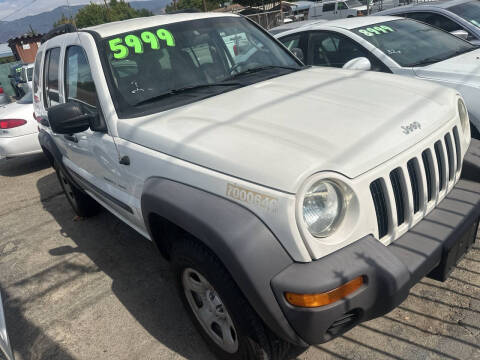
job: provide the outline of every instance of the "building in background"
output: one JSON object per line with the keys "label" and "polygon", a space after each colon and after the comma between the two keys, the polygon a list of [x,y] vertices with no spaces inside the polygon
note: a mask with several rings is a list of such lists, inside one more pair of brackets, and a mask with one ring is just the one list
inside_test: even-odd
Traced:
{"label": "building in background", "polygon": [[13,53],[16,60],[26,64],[33,63],[35,59],[43,34],[28,34],[21,36],[8,40],[8,45]]}

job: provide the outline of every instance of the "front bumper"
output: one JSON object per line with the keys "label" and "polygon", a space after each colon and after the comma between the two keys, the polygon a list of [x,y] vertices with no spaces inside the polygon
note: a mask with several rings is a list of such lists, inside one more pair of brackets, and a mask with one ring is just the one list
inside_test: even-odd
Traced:
{"label": "front bumper", "polygon": [[[427,216],[407,233],[388,246],[384,245],[370,235],[324,258],[307,264],[295,263],[291,265],[272,279],[271,284],[276,297],[289,323],[302,340],[309,344],[316,344],[326,342],[350,329],[361,322],[381,316],[390,311],[404,301],[412,287],[422,278],[427,275],[438,280],[443,280],[460,255],[464,253],[458,249],[471,245],[476,232],[480,215],[480,141],[472,141],[472,145],[465,159],[462,178],[446,198]],[[285,292],[290,292],[306,294],[321,293],[334,289],[359,276],[363,276],[366,281],[360,289],[340,301],[322,307],[312,308],[301,308],[290,305],[285,298]]]}

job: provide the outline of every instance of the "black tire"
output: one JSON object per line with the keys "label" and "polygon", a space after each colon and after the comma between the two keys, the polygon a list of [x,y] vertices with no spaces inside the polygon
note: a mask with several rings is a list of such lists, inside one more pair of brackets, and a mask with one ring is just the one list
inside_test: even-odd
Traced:
{"label": "black tire", "polygon": [[[305,350],[294,346],[280,339],[271,332],[257,315],[243,295],[226,269],[216,256],[206,247],[195,239],[189,238],[174,243],[172,250],[172,263],[180,296],[192,320],[212,351],[219,359],[240,360],[277,360],[286,359],[294,350],[296,355]],[[207,333],[202,324],[195,314],[188,300],[182,278],[185,272],[192,269],[202,275],[211,285],[218,296],[227,313],[233,322],[235,336],[238,340],[238,349],[234,352],[227,352],[214,341],[211,335]],[[202,303],[202,308],[208,306]]]}
{"label": "black tire", "polygon": [[58,179],[62,188],[69,202],[77,216],[82,217],[90,217],[96,215],[101,210],[101,206],[92,198],[87,194],[81,190],[69,180],[61,166],[56,163],[55,162],[54,166]]}
{"label": "black tire", "polygon": [[470,124],[471,130],[471,137],[475,139],[480,140],[480,133],[473,124]]}

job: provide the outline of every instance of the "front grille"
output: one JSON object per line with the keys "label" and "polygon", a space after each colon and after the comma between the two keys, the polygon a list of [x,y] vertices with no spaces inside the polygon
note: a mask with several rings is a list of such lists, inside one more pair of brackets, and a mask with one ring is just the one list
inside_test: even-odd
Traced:
{"label": "front grille", "polygon": [[396,206],[397,216],[397,224],[400,225],[404,223],[405,219],[405,212],[404,193],[401,182],[402,173],[400,168],[397,168],[390,173],[390,178],[394,194]]}
{"label": "front grille", "polygon": [[408,222],[412,226],[412,219],[415,214],[426,210],[431,202],[436,202],[446,194],[446,189],[450,189],[452,183],[461,169],[461,157],[459,136],[457,126],[435,142],[433,146],[426,149],[418,156],[411,158],[405,163],[391,171],[386,175],[375,180],[370,185],[370,190],[376,213],[379,239],[388,235],[398,227]]}
{"label": "front grille", "polygon": [[424,151],[423,150],[422,157],[423,163],[426,176],[427,186],[427,193],[428,201],[431,201],[433,197],[434,186],[432,174],[434,171],[432,167],[431,158],[431,153],[429,149]]}
{"label": "front grille", "polygon": [[377,221],[379,233],[381,237],[385,236],[388,232],[389,223],[387,206],[385,196],[385,192],[382,185],[382,181],[383,180],[379,179],[371,183],[370,188],[377,216]]}
{"label": "front grille", "polygon": [[439,189],[440,191],[444,189],[445,185],[445,170],[446,172],[445,166],[443,148],[441,141],[437,141],[434,146],[439,176]]}
{"label": "front grille", "polygon": [[416,159],[412,159],[407,163],[407,167],[409,175],[411,186],[413,196],[414,212],[415,213],[419,212],[420,206],[420,192],[418,179],[417,172],[415,164]]}

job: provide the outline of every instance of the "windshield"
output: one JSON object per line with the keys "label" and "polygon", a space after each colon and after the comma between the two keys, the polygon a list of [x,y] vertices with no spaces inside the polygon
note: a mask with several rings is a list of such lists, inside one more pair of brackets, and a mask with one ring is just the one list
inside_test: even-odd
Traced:
{"label": "windshield", "polygon": [[33,104],[33,97],[32,92],[30,89],[24,96],[17,101],[18,104]]}
{"label": "windshield", "polygon": [[117,35],[104,40],[103,44],[108,66],[107,72],[111,75],[112,94],[116,99],[117,112],[125,116],[137,116],[169,109],[196,101],[260,81],[303,68],[287,51],[271,38],[244,18],[229,16],[174,23]]}
{"label": "windshield", "polygon": [[480,28],[480,3],[477,1],[473,1],[450,7],[449,10],[454,13],[468,21],[474,25]]}
{"label": "windshield", "polygon": [[450,34],[414,20],[403,19],[374,24],[375,25],[359,28],[352,30],[357,34],[381,50],[403,67],[423,66],[442,61],[477,48],[473,45]]}

